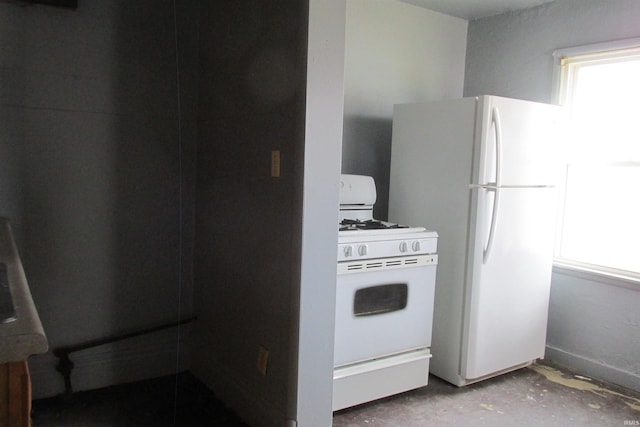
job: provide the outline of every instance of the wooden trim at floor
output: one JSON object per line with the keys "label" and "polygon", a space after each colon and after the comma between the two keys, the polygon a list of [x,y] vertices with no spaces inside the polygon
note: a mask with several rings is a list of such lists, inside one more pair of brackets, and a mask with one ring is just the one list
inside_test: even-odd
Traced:
{"label": "wooden trim at floor", "polygon": [[31,427],[30,415],[31,409],[31,383],[27,361],[11,362],[0,364],[0,426],[13,427]]}

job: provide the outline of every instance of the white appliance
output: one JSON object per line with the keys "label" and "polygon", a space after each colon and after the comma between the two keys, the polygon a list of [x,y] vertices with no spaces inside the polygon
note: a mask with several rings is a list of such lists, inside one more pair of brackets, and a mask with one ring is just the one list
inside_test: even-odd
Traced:
{"label": "white appliance", "polygon": [[389,218],[395,221],[424,224],[439,231],[439,261],[433,329],[431,373],[456,385],[461,386],[525,366],[544,356],[556,213],[556,185],[558,168],[554,165],[559,107],[491,96],[483,96],[440,102],[396,105],[394,111],[390,182]]}
{"label": "white appliance", "polygon": [[371,177],[355,175],[341,175],[340,222],[338,234],[333,403],[333,411],[427,385],[428,379],[434,294],[437,259],[437,233],[421,227],[409,227],[373,219],[373,208],[376,198],[375,182]]}

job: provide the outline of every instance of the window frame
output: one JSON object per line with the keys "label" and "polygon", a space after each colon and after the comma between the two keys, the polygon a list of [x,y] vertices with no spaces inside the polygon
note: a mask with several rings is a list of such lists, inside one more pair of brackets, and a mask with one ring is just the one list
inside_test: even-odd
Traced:
{"label": "window frame", "polygon": [[[553,103],[564,106],[568,92],[565,82],[573,78],[574,71],[565,66],[565,62],[576,64],[588,62],[593,63],[594,58],[607,62],[617,58],[622,58],[631,53],[636,54],[640,53],[640,37],[609,42],[559,49],[553,52],[553,75],[551,99]],[[558,216],[557,229],[557,241],[555,249],[553,269],[557,272],[589,280],[596,281],[623,287],[636,289],[640,288],[640,272],[631,272],[560,258],[558,253],[560,244],[564,202],[566,190],[563,183],[560,189],[560,197],[561,203]]]}

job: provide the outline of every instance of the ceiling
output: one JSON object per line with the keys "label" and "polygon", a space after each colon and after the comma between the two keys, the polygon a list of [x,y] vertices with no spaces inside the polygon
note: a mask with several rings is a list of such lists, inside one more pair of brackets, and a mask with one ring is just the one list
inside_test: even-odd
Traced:
{"label": "ceiling", "polygon": [[520,10],[538,6],[545,3],[548,3],[555,0],[402,0],[405,2],[426,8],[434,11],[468,20],[471,20],[501,14],[512,11]]}

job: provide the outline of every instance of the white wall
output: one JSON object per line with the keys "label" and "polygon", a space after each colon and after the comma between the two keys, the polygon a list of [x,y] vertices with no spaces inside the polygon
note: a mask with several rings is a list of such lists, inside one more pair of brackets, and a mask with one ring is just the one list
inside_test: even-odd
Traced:
{"label": "white wall", "polygon": [[336,269],[335,249],[337,245],[336,225],[338,221],[339,200],[339,180],[342,138],[342,112],[345,24],[345,0],[311,0],[309,14],[309,37],[308,41],[305,137],[303,178],[300,182],[303,193],[302,218],[302,235],[300,265],[300,291],[293,301],[294,312],[299,318],[293,335],[298,337],[293,346],[298,368],[289,372],[293,383],[290,388],[291,419],[296,419],[299,426],[330,426],[332,421],[333,358]]}
{"label": "white wall", "polygon": [[378,197],[375,214],[380,219],[387,218],[393,105],[397,103],[422,101],[458,97],[462,96],[467,27],[467,21],[427,10],[395,0],[347,0],[347,13],[345,71],[344,126],[342,161],[342,172],[374,176],[378,189]]}
{"label": "white wall", "polygon": [[[470,22],[465,79],[465,96],[491,94],[547,102],[551,99],[552,77],[552,53],[555,49],[640,36],[640,2],[633,0],[557,0],[552,3],[526,11],[511,13]],[[640,390],[640,310],[640,287],[615,284],[607,281],[595,280],[555,271],[552,278],[552,284],[547,347],[547,357],[580,370],[587,374],[632,388]],[[594,230],[606,232],[606,225],[594,225]]]}

